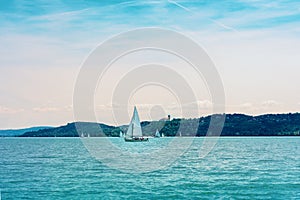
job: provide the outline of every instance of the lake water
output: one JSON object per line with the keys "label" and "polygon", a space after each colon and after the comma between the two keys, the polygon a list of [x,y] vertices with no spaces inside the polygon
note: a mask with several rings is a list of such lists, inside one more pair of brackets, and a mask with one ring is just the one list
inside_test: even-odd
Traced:
{"label": "lake water", "polygon": [[[196,138],[188,150],[167,168],[146,173],[125,173],[119,170],[111,168],[91,156],[79,138],[0,138],[1,165],[0,178],[1,200],[10,199],[133,199],[300,199],[300,137],[245,137],[241,138],[220,138],[212,151],[205,157],[201,159],[196,155],[204,138]],[[112,138],[113,145],[127,146],[127,150],[131,148],[136,149],[136,143],[126,143],[120,138]],[[152,139],[146,144],[140,148],[147,148],[147,145],[163,145],[173,138],[162,138],[160,139]],[[89,138],[96,141],[101,139]]]}

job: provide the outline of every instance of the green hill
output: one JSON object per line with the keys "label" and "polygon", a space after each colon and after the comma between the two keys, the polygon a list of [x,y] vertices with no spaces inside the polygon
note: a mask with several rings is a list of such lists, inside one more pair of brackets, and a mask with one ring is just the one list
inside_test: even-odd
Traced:
{"label": "green hill", "polygon": [[90,135],[92,137],[97,137],[106,136],[106,135],[114,137],[119,136],[120,128],[103,124],[88,122],[72,122],[74,123],[69,123],[66,125],[54,128],[27,132],[20,136],[21,137],[78,137],[82,135],[86,136]]}
{"label": "green hill", "polygon": [[27,132],[33,131],[37,131],[39,130],[52,128],[53,127],[45,126],[37,126],[39,127],[35,127],[20,129],[12,129],[4,130],[0,130],[0,137],[12,137],[19,136]]}
{"label": "green hill", "polygon": [[[220,126],[222,117],[225,117],[225,123],[222,131],[221,136],[299,136],[300,128],[300,113],[296,113],[290,114],[269,114],[257,116],[251,116],[240,114],[213,115],[216,119],[220,119],[220,121],[210,127],[209,134],[214,135],[214,130]],[[103,124],[87,122],[77,122],[75,123],[70,123],[66,125],[55,128],[27,132],[21,135],[21,137],[77,137],[81,135],[95,137],[109,136],[112,137],[118,137],[121,130],[126,133],[127,126],[116,127]],[[211,116],[192,119],[174,119],[170,121],[145,121],[141,123],[144,135],[153,135],[157,129],[166,136],[174,136],[180,132],[181,132],[182,136],[205,136],[208,132],[209,123],[210,123]]]}

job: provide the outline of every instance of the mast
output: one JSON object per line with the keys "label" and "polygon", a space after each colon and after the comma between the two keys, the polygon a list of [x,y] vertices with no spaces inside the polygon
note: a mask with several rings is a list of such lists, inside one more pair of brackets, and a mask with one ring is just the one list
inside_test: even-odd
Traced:
{"label": "mast", "polygon": [[132,122],[132,137],[133,139],[133,134],[134,124]]}

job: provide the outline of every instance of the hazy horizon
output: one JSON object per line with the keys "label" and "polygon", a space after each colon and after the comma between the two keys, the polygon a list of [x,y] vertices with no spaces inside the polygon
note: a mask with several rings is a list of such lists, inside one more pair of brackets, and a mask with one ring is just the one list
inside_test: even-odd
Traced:
{"label": "hazy horizon", "polygon": [[[0,129],[21,128],[44,125],[57,126],[74,121],[73,110],[73,93],[76,80],[82,65],[90,53],[100,44],[113,36],[136,28],[151,27],[165,28],[184,34],[202,46],[215,65],[223,83],[225,95],[225,112],[258,115],[270,113],[294,113],[300,111],[300,81],[299,76],[300,28],[299,2],[290,0],[273,2],[265,1],[235,1],[217,2],[213,1],[205,2],[179,0],[175,1],[112,1],[108,2],[72,1],[39,2],[40,1],[1,1],[0,8],[3,16],[0,20],[0,40],[1,44],[0,51]],[[184,118],[205,116],[211,114],[213,103],[204,81],[199,81],[187,73],[185,64],[177,58],[160,53],[148,51],[127,56],[115,63],[104,78],[102,84],[113,85],[120,81],[119,77],[131,70],[133,66],[154,62],[172,66],[184,76],[196,94],[196,101],[189,103],[198,106],[199,110],[195,116],[183,115],[180,106],[190,105],[180,105],[172,93],[156,86],[145,87],[132,93],[127,105],[112,105],[110,97],[96,90],[94,98],[96,102],[94,106],[98,122],[115,125],[128,123],[128,117],[115,121],[114,115],[118,113],[118,109],[125,110],[130,118],[134,105],[138,106],[141,121],[158,119],[169,114],[173,117],[180,117]],[[110,94],[110,88],[105,88],[106,94]]]}
{"label": "hazy horizon", "polygon": [[[1,128],[0,130],[14,130],[30,128],[37,127],[58,127],[63,126],[70,123],[79,122],[84,122],[99,123],[108,125],[113,126],[125,126],[129,124],[129,122],[127,123],[121,124],[111,123],[107,123],[99,121],[66,121],[66,122],[59,124],[50,125],[48,124],[35,124],[23,127],[5,128]],[[254,117],[259,116],[271,114],[276,114],[274,115],[281,114],[297,114],[300,112],[295,112],[293,113],[266,113],[255,115],[251,115],[244,113],[222,113],[224,114],[228,115],[239,114],[243,115],[254,116]],[[158,120],[157,119],[145,120],[141,119],[141,122],[150,121],[157,121],[167,119],[167,116],[166,116],[164,117],[163,117]],[[214,114],[208,114],[210,115],[206,115],[195,117],[194,118],[208,117]],[[181,117],[174,117],[170,116],[171,118],[171,120],[175,118],[179,118]],[[188,119],[190,118],[180,118],[182,119]],[[221,113],[217,113],[217,114],[221,114]]]}

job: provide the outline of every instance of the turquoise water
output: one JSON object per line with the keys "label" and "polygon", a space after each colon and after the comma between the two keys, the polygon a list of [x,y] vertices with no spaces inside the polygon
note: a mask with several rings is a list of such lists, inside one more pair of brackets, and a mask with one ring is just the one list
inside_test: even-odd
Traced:
{"label": "turquoise water", "polygon": [[[0,182],[1,196],[2,200],[9,199],[144,199],[300,199],[300,137],[260,137],[244,138],[220,138],[214,149],[205,158],[201,159],[196,155],[204,138],[196,138],[190,148],[180,157],[166,169],[142,174],[128,174],[108,167],[90,156],[79,138],[0,138],[0,145],[1,159]],[[163,138],[144,144],[140,148],[147,148],[147,145],[162,145],[172,138]],[[132,143],[126,143],[118,137],[111,139],[115,145],[136,145]],[[130,148],[136,148],[136,146],[126,146]]]}

